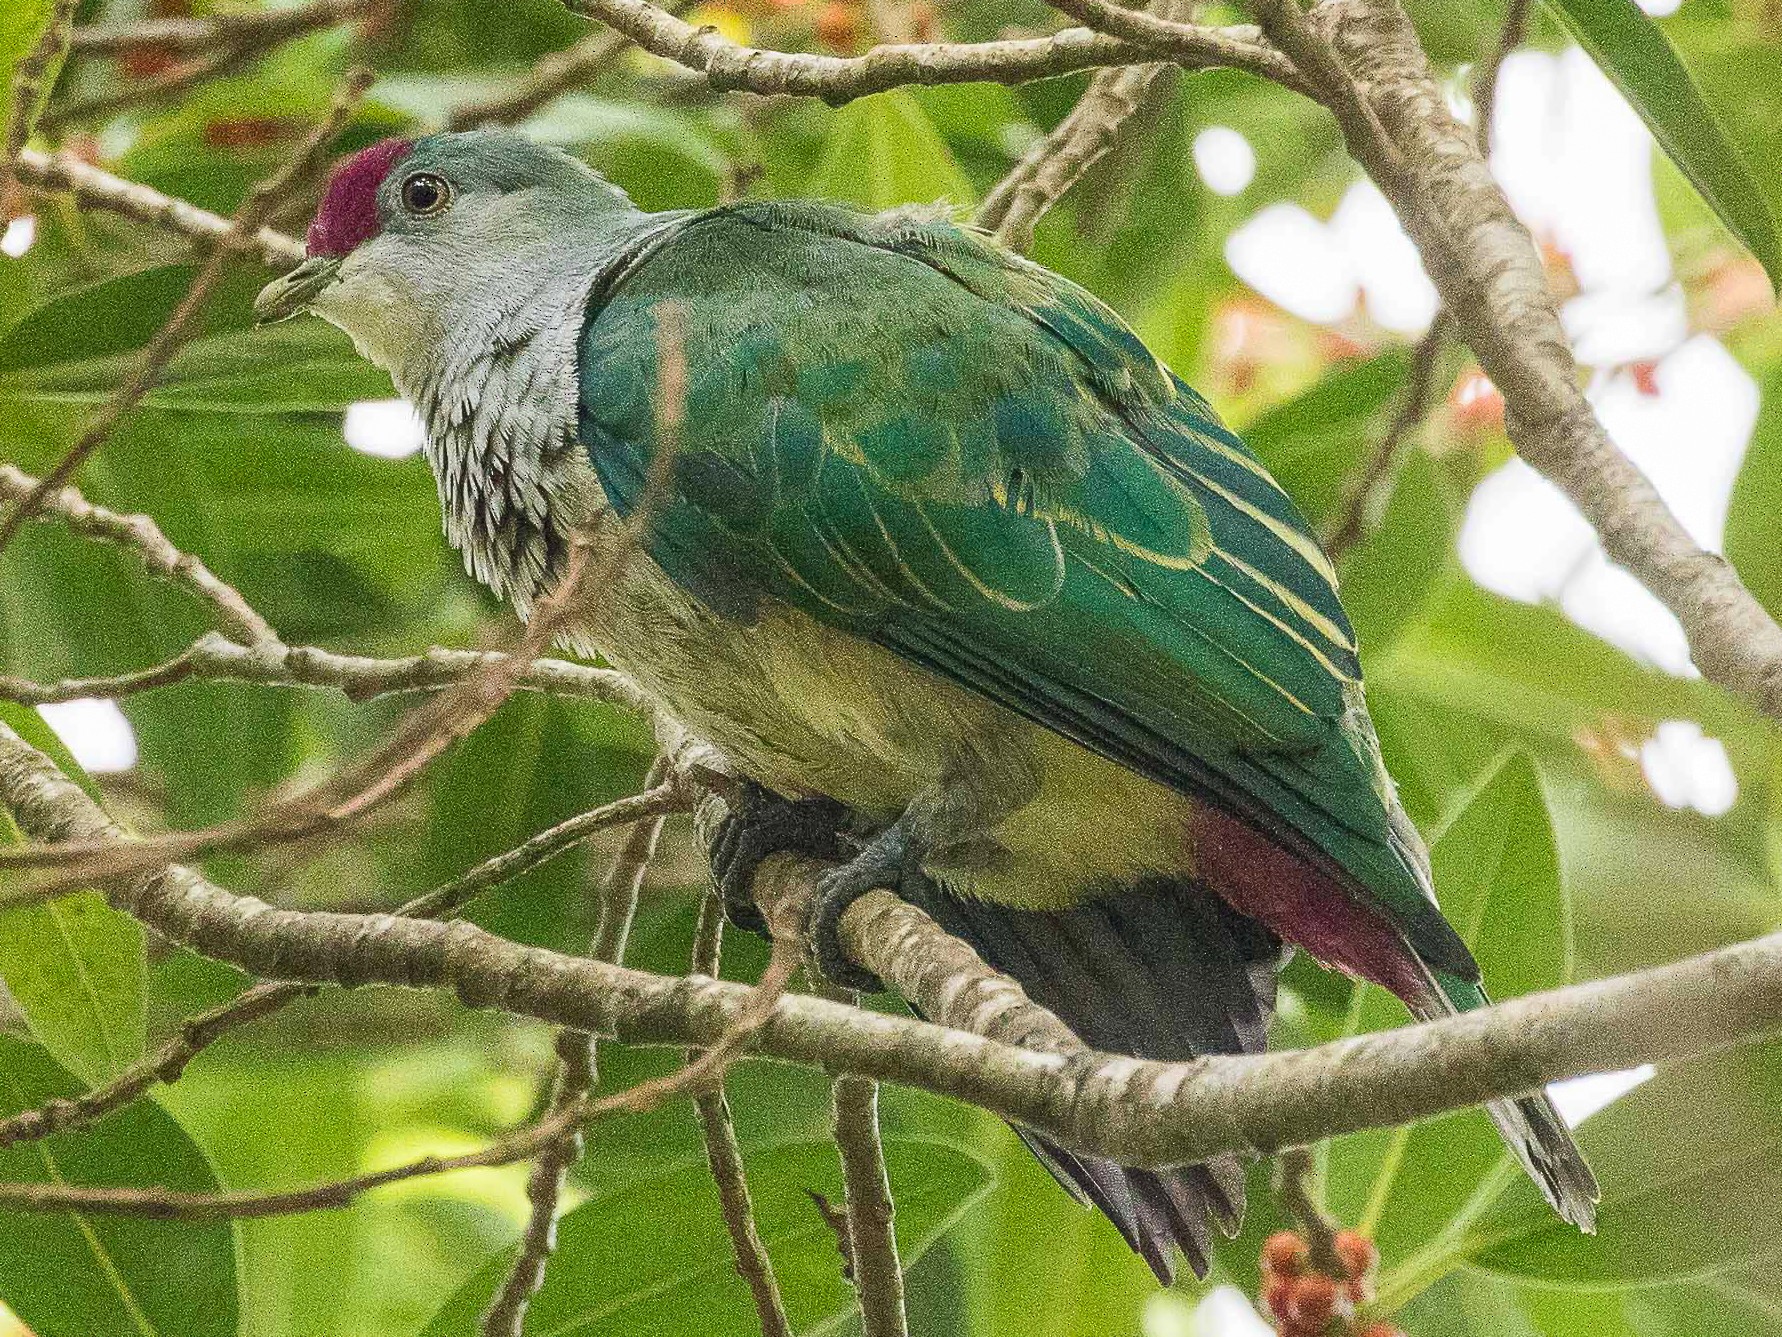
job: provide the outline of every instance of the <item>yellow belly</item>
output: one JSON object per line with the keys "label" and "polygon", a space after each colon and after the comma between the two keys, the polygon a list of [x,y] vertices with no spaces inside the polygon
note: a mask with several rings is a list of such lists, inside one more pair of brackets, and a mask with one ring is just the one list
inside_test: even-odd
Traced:
{"label": "yellow belly", "polygon": [[587,609],[573,642],[598,651],[632,677],[674,718],[721,749],[744,773],[786,796],[824,794],[886,822],[928,789],[968,795],[977,835],[932,853],[928,870],[956,893],[1032,908],[1057,907],[1154,875],[1188,871],[1188,801],[893,653],[776,603],[747,627],[720,617],[684,594],[643,558],[632,575]]}

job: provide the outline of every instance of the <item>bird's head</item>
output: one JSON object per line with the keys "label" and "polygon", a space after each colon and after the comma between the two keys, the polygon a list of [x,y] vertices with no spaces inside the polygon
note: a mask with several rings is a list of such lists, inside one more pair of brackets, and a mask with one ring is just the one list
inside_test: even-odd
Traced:
{"label": "bird's head", "polygon": [[479,302],[522,286],[551,248],[584,245],[589,227],[615,215],[638,216],[625,195],[571,155],[503,131],[476,131],[380,141],[344,161],[331,176],[306,238],[306,259],[291,272],[263,288],[254,306],[260,324],[311,311],[344,329],[370,360],[395,371],[418,341],[439,341]]}

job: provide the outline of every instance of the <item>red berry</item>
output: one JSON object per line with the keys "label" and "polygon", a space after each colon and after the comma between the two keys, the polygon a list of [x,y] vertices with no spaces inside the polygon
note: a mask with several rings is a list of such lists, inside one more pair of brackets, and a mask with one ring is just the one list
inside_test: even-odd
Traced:
{"label": "red berry", "polygon": [[1339,1299],[1337,1284],[1333,1279],[1316,1273],[1299,1277],[1294,1281],[1288,1316],[1294,1325],[1315,1332],[1321,1331],[1337,1314]]}
{"label": "red berry", "polygon": [[1360,1232],[1352,1229],[1344,1229],[1336,1233],[1333,1242],[1333,1249],[1341,1265],[1345,1277],[1355,1280],[1364,1276],[1378,1264],[1378,1251],[1373,1242]]}
{"label": "red berry", "polygon": [[1349,1279],[1343,1282],[1343,1289],[1350,1302],[1356,1306],[1365,1305],[1373,1300],[1373,1286],[1371,1280],[1366,1276]]}
{"label": "red berry", "polygon": [[1290,1231],[1280,1231],[1269,1237],[1262,1247],[1262,1267],[1278,1276],[1285,1277],[1297,1276],[1304,1270],[1308,1255],[1308,1245],[1298,1234]]}
{"label": "red berry", "polygon": [[1635,386],[1639,394],[1646,397],[1656,397],[1661,393],[1657,377],[1657,363],[1649,359],[1633,363],[1628,368]]}
{"label": "red berry", "polygon": [[1288,1319],[1293,1293],[1294,1282],[1293,1278],[1266,1273],[1263,1294],[1263,1304],[1269,1315],[1278,1320],[1284,1321]]}

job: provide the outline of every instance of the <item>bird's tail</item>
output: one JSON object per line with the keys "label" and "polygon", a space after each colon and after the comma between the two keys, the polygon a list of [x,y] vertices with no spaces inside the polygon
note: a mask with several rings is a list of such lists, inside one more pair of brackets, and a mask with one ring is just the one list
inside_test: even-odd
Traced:
{"label": "bird's tail", "polygon": [[[1262,1050],[1284,955],[1278,939],[1195,884],[1159,880],[1062,911],[1019,910],[930,892],[923,905],[946,929],[972,944],[988,964],[1019,981],[1035,1001],[1055,1012],[1087,1045],[1162,1061],[1208,1054]],[[1198,1277],[1209,1267],[1212,1225],[1228,1237],[1237,1233],[1244,1207],[1244,1168],[1235,1156],[1221,1156],[1199,1165],[1152,1170],[1123,1167],[1107,1159],[1071,1152],[1026,1129],[1016,1130],[1041,1162],[1080,1202],[1100,1209],[1166,1285],[1173,1279],[1172,1245],[1179,1247]]]}
{"label": "bird's tail", "polygon": [[[1550,1098],[1543,1092],[1515,1099],[1487,1102],[1485,1108],[1507,1145],[1559,1215],[1586,1233],[1596,1233],[1596,1205],[1600,1196],[1596,1179],[1577,1144]],[[1420,1022],[1486,1007],[1490,1001],[1480,985],[1439,970],[1429,973],[1430,989],[1419,996],[1405,999],[1406,1005]]]}

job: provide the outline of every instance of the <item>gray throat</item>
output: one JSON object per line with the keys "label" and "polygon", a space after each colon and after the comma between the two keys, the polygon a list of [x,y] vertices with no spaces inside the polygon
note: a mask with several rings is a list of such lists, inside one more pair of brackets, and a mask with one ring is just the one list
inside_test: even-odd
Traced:
{"label": "gray throat", "polygon": [[577,348],[587,296],[600,266],[592,264],[585,273],[555,272],[528,286],[488,285],[466,297],[474,318],[452,322],[435,358],[396,377],[426,424],[425,453],[435,475],[447,539],[461,552],[468,572],[524,615],[564,566],[573,532],[599,504],[599,493],[577,441]]}

